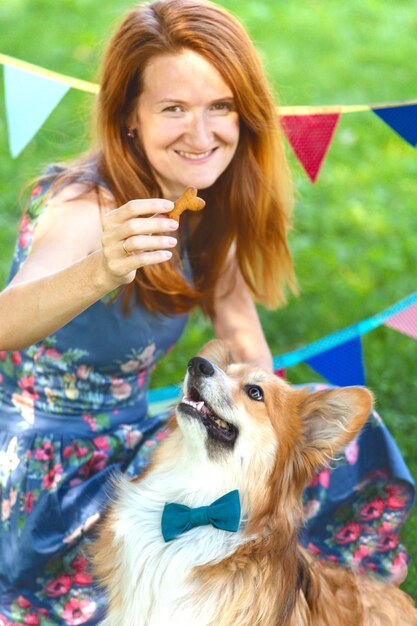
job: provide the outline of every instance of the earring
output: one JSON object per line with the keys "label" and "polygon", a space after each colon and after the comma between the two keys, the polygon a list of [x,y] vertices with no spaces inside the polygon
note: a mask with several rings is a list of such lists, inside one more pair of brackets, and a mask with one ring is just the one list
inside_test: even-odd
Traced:
{"label": "earring", "polygon": [[134,139],[136,136],[136,129],[128,129],[127,133],[127,137],[130,139]]}

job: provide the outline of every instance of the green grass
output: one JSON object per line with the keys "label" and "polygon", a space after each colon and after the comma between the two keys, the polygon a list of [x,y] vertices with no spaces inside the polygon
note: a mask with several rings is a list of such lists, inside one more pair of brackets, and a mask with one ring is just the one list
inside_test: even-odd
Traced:
{"label": "green grass", "polygon": [[[274,356],[292,350],[379,312],[416,289],[415,274],[417,251],[415,244],[415,181],[417,177],[416,152],[370,112],[343,115],[317,184],[312,186],[293,156],[289,153],[297,191],[297,202],[291,244],[302,295],[298,299],[291,297],[287,306],[277,312],[259,311]],[[416,98],[415,73],[417,14],[407,0],[388,2],[381,0],[297,0],[293,2],[252,0],[224,0],[220,3],[240,17],[251,33],[261,53],[269,75],[284,105],[350,104],[383,102]],[[101,48],[115,19],[132,2],[108,0],[37,0],[10,0],[0,6],[2,30],[1,51],[47,68],[88,80],[95,80]],[[0,282],[6,278],[20,211],[18,196],[21,186],[47,163],[71,156],[86,145],[91,96],[71,90],[19,158],[13,161],[8,154],[2,90],[0,94]],[[367,381],[377,397],[379,411],[394,435],[414,476],[417,475],[415,420],[417,373],[415,341],[383,326],[366,335],[363,342]],[[187,360],[212,333],[209,324],[196,314],[179,344],[154,374],[154,387],[179,382]],[[404,588],[417,599],[417,515],[414,511],[404,529],[403,539],[414,560]],[[304,364],[287,370],[291,383],[319,379]]]}

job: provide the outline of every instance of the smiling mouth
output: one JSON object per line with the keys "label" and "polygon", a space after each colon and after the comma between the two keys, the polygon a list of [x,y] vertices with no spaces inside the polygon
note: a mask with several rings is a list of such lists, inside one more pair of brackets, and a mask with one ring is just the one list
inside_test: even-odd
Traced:
{"label": "smiling mouth", "polygon": [[176,154],[177,154],[181,157],[191,160],[200,161],[198,160],[203,160],[207,158],[214,153],[217,149],[218,148],[213,148],[213,149],[203,152],[198,153],[179,150],[175,150]]}
{"label": "smiling mouth", "polygon": [[187,394],[178,406],[178,409],[191,417],[199,419],[210,437],[224,444],[233,444],[237,438],[238,430],[234,425],[226,421],[217,415],[212,408],[202,397],[197,389],[191,386],[188,390]]}

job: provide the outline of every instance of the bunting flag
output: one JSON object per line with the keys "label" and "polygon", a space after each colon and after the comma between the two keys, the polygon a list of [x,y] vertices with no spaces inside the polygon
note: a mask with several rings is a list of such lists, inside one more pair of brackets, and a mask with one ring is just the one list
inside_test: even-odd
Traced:
{"label": "bunting flag", "polygon": [[417,147],[417,104],[411,104],[406,106],[402,105],[382,108],[372,107],[372,111],[391,128],[413,147]]}
{"label": "bunting flag", "polygon": [[307,364],[330,383],[338,386],[359,385],[365,385],[365,376],[363,363],[361,339],[356,337],[346,342],[345,342],[306,360]]}
{"label": "bunting flag", "polygon": [[[285,374],[285,368],[304,362],[332,384],[342,386],[354,384],[365,385],[365,380],[361,336],[384,324],[417,339],[417,292],[397,302],[387,309],[373,316],[325,337],[302,348],[273,358],[273,364],[274,372],[281,377]],[[149,412],[153,415],[163,410],[167,410],[178,400],[180,393],[180,386],[170,386],[149,391]]]}
{"label": "bunting flag", "polygon": [[410,306],[404,310],[394,315],[384,322],[385,325],[389,327],[413,338],[417,340],[417,303]]}
{"label": "bunting flag", "polygon": [[68,85],[40,76],[19,68],[5,65],[4,70],[5,96],[6,115],[8,126],[9,147],[13,158],[17,157],[30,141],[59,102],[69,89]]}
{"label": "bunting flag", "polygon": [[316,181],[324,159],[328,151],[340,117],[340,113],[331,113],[329,114],[317,114],[300,116],[294,115],[282,115],[281,120],[282,127],[294,152],[308,176],[313,183]]}
{"label": "bunting flag", "polygon": [[[417,146],[417,99],[392,103],[348,105],[286,106],[280,108],[278,113],[281,119],[284,132],[296,156],[310,180],[316,182],[325,157],[326,157],[341,114],[372,111],[405,140],[413,146]],[[0,63],[5,67],[5,87],[6,109],[10,149],[15,158],[27,144],[69,88],[81,90],[96,95],[99,91],[99,85],[55,72],[0,53]],[[24,106],[27,101],[31,106]],[[33,81],[27,76],[32,75]]]}

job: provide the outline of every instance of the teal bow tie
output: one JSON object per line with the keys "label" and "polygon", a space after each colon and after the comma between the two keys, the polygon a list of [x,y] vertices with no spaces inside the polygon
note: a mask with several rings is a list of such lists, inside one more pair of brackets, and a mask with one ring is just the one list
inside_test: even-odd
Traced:
{"label": "teal bow tie", "polygon": [[184,505],[173,503],[166,503],[163,511],[161,525],[163,538],[167,542],[188,531],[195,527],[210,524],[219,529],[235,532],[238,530],[240,519],[240,503],[238,490],[233,490],[215,501],[211,505],[194,508],[190,508]]}

